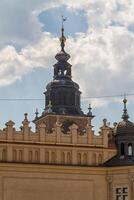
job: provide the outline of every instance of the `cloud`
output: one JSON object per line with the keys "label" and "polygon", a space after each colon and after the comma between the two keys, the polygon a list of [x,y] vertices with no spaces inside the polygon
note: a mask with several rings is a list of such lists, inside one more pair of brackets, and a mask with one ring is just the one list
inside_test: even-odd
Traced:
{"label": "cloud", "polygon": [[53,38],[51,34],[49,33],[43,33],[41,38],[40,39],[37,44],[31,45],[29,45],[24,48],[18,53],[14,47],[12,46],[7,46],[0,51],[0,86],[5,86],[11,84],[17,80],[21,79],[22,77],[23,76],[30,72],[38,67],[41,67],[48,68],[48,66],[52,66],[53,62],[54,62],[54,58],[53,56],[57,50],[58,45],[58,40]]}
{"label": "cloud", "polygon": [[[127,0],[97,0],[85,1],[78,0],[74,1],[70,0],[67,1],[63,0],[46,1],[40,0],[38,2],[35,0],[30,0],[24,5],[23,1],[12,1],[12,3],[8,3],[8,12],[1,8],[7,6],[7,1],[2,0],[0,3],[1,22],[0,23],[0,33],[1,45],[3,40],[3,46],[0,51],[0,86],[11,84],[37,67],[45,67],[43,68],[51,67],[55,63],[54,56],[59,50],[59,46],[58,39],[51,34],[46,32],[44,34],[41,30],[42,25],[38,20],[38,16],[42,11],[59,6],[65,5],[74,12],[78,9],[84,9],[89,27],[87,32],[76,34],[74,38],[69,37],[67,41],[66,48],[67,52],[69,52],[71,56],[71,62],[73,66],[73,77],[80,84],[84,96],[95,96],[128,93],[133,92],[134,78],[134,33],[132,28],[133,26],[134,4],[133,0],[125,1]],[[23,47],[19,53],[14,46],[14,43]],[[96,100],[95,106],[98,105],[103,105],[104,101],[100,103]]]}

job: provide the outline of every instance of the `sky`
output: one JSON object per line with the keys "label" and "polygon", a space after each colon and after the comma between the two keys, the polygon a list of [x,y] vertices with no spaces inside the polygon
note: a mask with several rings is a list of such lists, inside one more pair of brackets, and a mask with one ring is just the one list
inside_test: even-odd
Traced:
{"label": "sky", "polygon": [[[56,53],[60,51],[59,41],[61,25],[61,16],[63,15],[68,18],[65,24],[65,34],[67,39],[65,49],[71,56],[70,62],[72,65],[73,80],[79,83],[82,94],[81,106],[84,112],[88,113],[88,104],[91,103],[92,107],[92,111],[95,116],[93,123],[97,132],[102,123],[103,118],[107,118],[110,123],[121,121],[123,106],[122,100],[124,94],[134,94],[134,4],[134,0],[67,0],[29,0],[24,2],[24,0],[1,0],[0,3],[0,99],[29,98],[42,100],[24,101],[14,101],[0,100],[0,129],[4,128],[7,121],[12,120],[15,122],[17,128],[19,128],[26,112],[33,128],[35,127],[32,122],[36,108],[38,108],[40,115],[43,111],[45,104],[43,91],[45,91],[46,84],[53,79],[53,66],[56,62],[55,57]],[[128,95],[128,111],[130,116],[130,120],[134,122],[134,95]],[[91,97],[110,96],[113,95],[122,95],[121,97],[107,98],[89,98]],[[89,97],[85,100],[84,97]]]}

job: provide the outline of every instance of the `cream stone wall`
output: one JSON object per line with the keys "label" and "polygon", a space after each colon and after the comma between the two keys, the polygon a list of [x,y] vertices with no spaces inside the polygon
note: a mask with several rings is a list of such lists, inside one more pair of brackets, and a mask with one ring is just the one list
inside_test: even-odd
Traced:
{"label": "cream stone wall", "polygon": [[121,167],[111,167],[107,169],[106,168],[107,174],[106,173],[107,187],[107,200],[116,200],[115,194],[116,192],[116,188],[128,187],[128,200],[133,200],[134,198],[134,166],[123,166]]}
{"label": "cream stone wall", "polygon": [[85,200],[89,199],[96,200],[101,196],[103,200],[107,199],[106,195],[107,193],[106,188],[105,173],[105,169],[96,170],[94,167],[90,172],[90,169],[85,167],[81,168],[82,167],[76,167],[54,166],[41,165],[11,164],[0,164],[0,187],[1,191],[0,196],[0,200],[41,200],[47,199],[52,200],[81,200],[81,199]]}
{"label": "cream stone wall", "polygon": [[128,187],[128,200],[134,200],[134,166],[122,167],[112,167],[108,168],[100,167],[89,167],[67,166],[53,166],[42,164],[36,164],[4,163],[0,163],[0,200],[42,200],[46,199],[53,200],[89,200],[116,200],[115,195],[115,189],[118,187]]}
{"label": "cream stone wall", "polygon": [[75,123],[70,127],[70,131],[66,134],[62,133],[61,126],[58,122],[54,125],[52,133],[46,133],[46,127],[44,121],[43,121],[36,125],[36,132],[33,132],[30,127],[28,119],[25,113],[25,118],[19,131],[14,128],[14,122],[10,121],[6,123],[6,128],[0,131],[0,161],[5,162],[10,162],[33,163],[43,163],[56,164],[79,165],[87,165],[92,166],[99,165],[103,163],[112,157],[116,154],[116,148],[109,148],[108,143],[108,134],[110,133],[111,129],[104,124],[101,130],[99,135],[95,135],[92,129],[92,126],[88,124],[85,128],[85,133],[81,135],[78,131],[78,127]]}
{"label": "cream stone wall", "polygon": [[109,199],[109,189],[111,186],[113,191],[114,185],[109,184],[108,180],[114,179],[112,173],[100,165],[112,157],[116,154],[116,149],[109,147],[109,140],[108,136],[112,133],[112,128],[108,127],[105,122],[99,131],[101,132],[97,135],[94,134],[91,123],[86,125],[84,134],[79,132],[79,128],[75,123],[70,127],[67,134],[63,134],[59,120],[55,123],[51,133],[46,130],[46,126],[44,120],[36,123],[35,132],[32,131],[30,127],[30,123],[27,118],[27,114],[25,114],[25,118],[23,121],[19,131],[15,129],[15,125],[14,122],[10,121],[6,123],[6,127],[2,130],[0,130],[0,200],[45,200],[43,199],[52,200],[94,200],[105,200]]}

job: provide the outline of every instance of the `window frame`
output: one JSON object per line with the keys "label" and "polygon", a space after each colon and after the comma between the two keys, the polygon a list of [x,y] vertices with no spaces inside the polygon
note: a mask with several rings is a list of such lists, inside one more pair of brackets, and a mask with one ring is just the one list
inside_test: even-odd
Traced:
{"label": "window frame", "polygon": [[[113,199],[118,200],[129,200],[129,186],[127,185],[116,185],[114,188],[114,196],[115,198]],[[127,189],[127,192],[124,192],[124,189]],[[117,190],[120,190],[119,194],[118,192],[117,194]]]}

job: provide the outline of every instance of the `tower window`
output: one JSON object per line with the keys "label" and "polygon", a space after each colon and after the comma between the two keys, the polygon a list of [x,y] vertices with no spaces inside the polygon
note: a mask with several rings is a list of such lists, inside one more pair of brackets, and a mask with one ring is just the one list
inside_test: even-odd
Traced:
{"label": "tower window", "polygon": [[125,152],[125,150],[124,143],[121,143],[120,148],[121,152],[121,156],[124,156]]}
{"label": "tower window", "polygon": [[128,145],[128,155],[131,156],[132,156],[132,144],[130,142]]}

